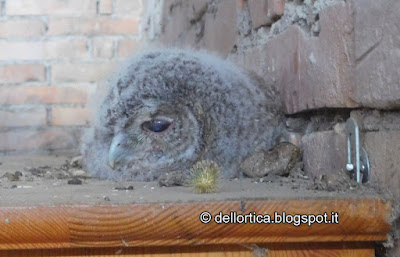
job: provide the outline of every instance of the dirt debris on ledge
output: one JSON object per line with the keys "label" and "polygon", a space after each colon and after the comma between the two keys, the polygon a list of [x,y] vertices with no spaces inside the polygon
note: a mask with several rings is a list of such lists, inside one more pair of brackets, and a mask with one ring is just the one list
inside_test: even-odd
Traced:
{"label": "dirt debris on ledge", "polygon": [[[348,178],[347,174],[338,174],[334,176],[322,176],[318,178],[312,179],[304,172],[302,161],[295,163],[290,171],[282,176],[278,174],[271,174],[262,177],[254,178],[221,179],[218,192],[210,194],[197,194],[192,188],[185,186],[174,186],[168,187],[160,186],[158,181],[145,182],[104,180],[91,177],[86,174],[80,174],[80,166],[76,164],[72,156],[37,155],[0,156],[0,160],[3,164],[0,168],[0,206],[18,206],[72,204],[127,204],[137,202],[169,202],[247,199],[308,199],[361,198],[369,197],[388,199],[378,194],[374,188],[369,185],[359,185]],[[68,183],[72,180],[81,182],[77,183]],[[78,170],[79,175],[75,176]]]}

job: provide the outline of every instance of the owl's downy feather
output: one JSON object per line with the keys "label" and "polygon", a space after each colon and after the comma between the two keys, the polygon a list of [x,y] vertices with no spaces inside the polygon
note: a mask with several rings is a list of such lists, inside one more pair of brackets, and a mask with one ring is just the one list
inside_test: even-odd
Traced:
{"label": "owl's downy feather", "polygon": [[117,179],[153,180],[165,172],[179,170],[186,173],[197,160],[212,160],[220,166],[225,177],[236,177],[240,174],[239,166],[243,158],[260,148],[267,148],[271,147],[281,123],[276,96],[261,86],[257,80],[253,79],[234,65],[215,56],[202,52],[173,49],[146,52],[136,55],[116,77],[109,87],[109,91],[96,113],[96,117],[92,127],[84,138],[82,149],[87,169],[96,176]]}

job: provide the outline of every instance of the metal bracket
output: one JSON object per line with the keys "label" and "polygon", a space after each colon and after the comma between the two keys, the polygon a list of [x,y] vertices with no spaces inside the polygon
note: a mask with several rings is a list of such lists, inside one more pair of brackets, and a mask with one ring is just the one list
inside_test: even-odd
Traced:
{"label": "metal bracket", "polygon": [[[346,169],[351,172],[351,176],[356,179],[357,183],[364,183],[368,181],[370,177],[370,166],[368,156],[366,150],[360,146],[359,135],[359,128],[356,120],[350,117],[346,122],[347,147],[348,160],[347,162]],[[355,165],[352,159],[352,155],[355,151]],[[352,146],[352,142],[354,142],[354,149]]]}

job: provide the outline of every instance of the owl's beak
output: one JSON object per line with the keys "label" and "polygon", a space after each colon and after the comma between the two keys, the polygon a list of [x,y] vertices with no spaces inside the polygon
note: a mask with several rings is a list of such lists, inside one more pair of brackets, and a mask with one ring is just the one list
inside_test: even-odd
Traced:
{"label": "owl's beak", "polygon": [[125,152],[123,147],[125,138],[124,134],[119,134],[115,135],[112,141],[111,145],[109,149],[108,156],[108,163],[110,167],[114,169],[117,163],[122,159],[124,152]]}

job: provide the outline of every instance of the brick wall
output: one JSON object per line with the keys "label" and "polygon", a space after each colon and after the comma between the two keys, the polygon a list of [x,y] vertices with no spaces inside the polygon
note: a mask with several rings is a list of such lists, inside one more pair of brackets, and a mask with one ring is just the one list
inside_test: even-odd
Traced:
{"label": "brick wall", "polygon": [[87,106],[87,101],[98,85],[108,75],[118,62],[139,49],[139,20],[142,10],[142,0],[0,0],[0,152],[30,151],[74,149],[78,147],[81,130],[89,123],[89,112]]}
{"label": "brick wall", "polygon": [[[230,0],[147,0],[146,14],[143,30],[148,41],[170,46],[204,48],[216,53],[257,74],[268,84],[276,87],[288,118],[288,131],[292,123],[301,129],[293,130],[304,150],[304,162],[306,171],[315,178],[334,173],[346,167],[346,139],[344,131],[344,121],[351,116],[359,121],[362,132],[362,144],[369,154],[372,170],[372,180],[383,184],[385,188],[389,188],[397,199],[395,204],[399,205],[400,187],[400,50],[400,0],[376,0]],[[398,247],[389,256],[400,256],[400,240],[397,240]]]}

